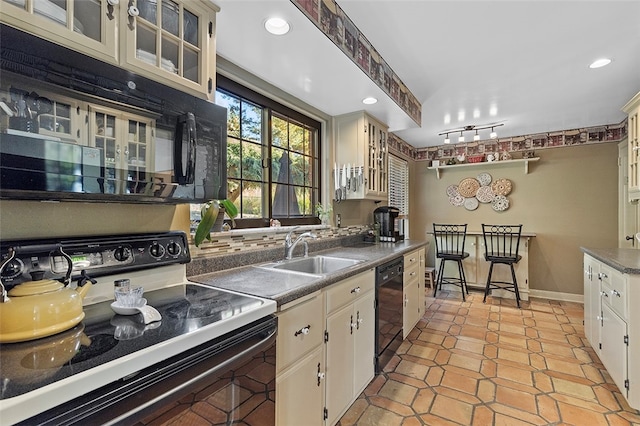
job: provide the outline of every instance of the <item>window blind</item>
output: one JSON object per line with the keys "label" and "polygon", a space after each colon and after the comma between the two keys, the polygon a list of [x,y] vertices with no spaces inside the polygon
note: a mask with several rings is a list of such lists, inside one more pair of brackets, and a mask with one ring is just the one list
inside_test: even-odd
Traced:
{"label": "window blind", "polygon": [[409,172],[407,162],[390,154],[388,163],[389,173],[389,180],[388,205],[400,209],[400,215],[408,215],[409,209],[409,199],[408,195],[409,191]]}

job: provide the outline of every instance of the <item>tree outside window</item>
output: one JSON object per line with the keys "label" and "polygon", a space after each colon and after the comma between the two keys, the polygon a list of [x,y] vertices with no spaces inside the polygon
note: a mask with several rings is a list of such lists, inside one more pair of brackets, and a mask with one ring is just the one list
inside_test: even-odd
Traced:
{"label": "tree outside window", "polygon": [[228,198],[237,206],[239,214],[235,221],[241,226],[264,226],[272,217],[290,224],[303,223],[315,223],[314,205],[319,201],[319,139],[320,125],[313,120],[250,91],[245,88],[240,95],[224,88],[216,90],[216,103],[228,109],[227,161],[228,165]]}

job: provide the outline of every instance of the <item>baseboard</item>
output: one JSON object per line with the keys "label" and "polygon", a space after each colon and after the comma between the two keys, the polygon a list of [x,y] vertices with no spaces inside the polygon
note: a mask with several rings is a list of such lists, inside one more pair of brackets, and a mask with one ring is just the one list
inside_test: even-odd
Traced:
{"label": "baseboard", "polygon": [[584,299],[583,295],[579,294],[550,291],[530,289],[529,293],[530,297],[542,298],[546,299],[563,301],[579,303],[584,303]]}

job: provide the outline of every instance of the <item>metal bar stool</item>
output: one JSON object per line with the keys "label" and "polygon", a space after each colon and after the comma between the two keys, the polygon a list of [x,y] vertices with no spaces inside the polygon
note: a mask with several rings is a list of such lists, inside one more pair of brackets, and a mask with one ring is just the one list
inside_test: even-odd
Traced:
{"label": "metal bar stool", "polygon": [[[482,224],[483,233],[485,248],[485,260],[491,262],[488,275],[483,301],[484,303],[489,292],[494,289],[501,289],[513,292],[516,298],[517,306],[520,307],[520,296],[514,267],[520,260],[522,256],[518,254],[522,225],[488,225]],[[509,265],[512,278],[511,282],[506,281],[492,280],[493,269],[496,264],[500,264]]]}
{"label": "metal bar stool", "polygon": [[[452,284],[461,287],[463,301],[465,301],[465,293],[469,295],[462,261],[470,255],[464,249],[466,234],[467,224],[438,224],[434,223],[433,226],[436,249],[436,257],[441,259],[437,275],[437,278],[434,290],[434,298],[439,287],[442,291],[442,284]],[[457,262],[458,276],[445,276],[445,265],[447,261]]]}

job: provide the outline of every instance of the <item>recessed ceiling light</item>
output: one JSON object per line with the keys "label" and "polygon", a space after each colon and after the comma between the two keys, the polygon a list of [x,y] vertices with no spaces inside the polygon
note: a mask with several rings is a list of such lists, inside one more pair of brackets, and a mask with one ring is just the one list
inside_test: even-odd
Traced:
{"label": "recessed ceiling light", "polygon": [[376,98],[372,97],[367,97],[362,100],[362,104],[363,103],[368,105],[377,103],[378,100]]}
{"label": "recessed ceiling light", "polygon": [[602,59],[598,59],[589,65],[589,67],[593,69],[603,67],[611,63],[611,59],[605,58],[600,58]]}
{"label": "recessed ceiling light", "polygon": [[283,35],[289,32],[290,26],[288,22],[282,18],[277,17],[273,17],[266,20],[264,24],[266,30],[272,34],[277,35]]}

